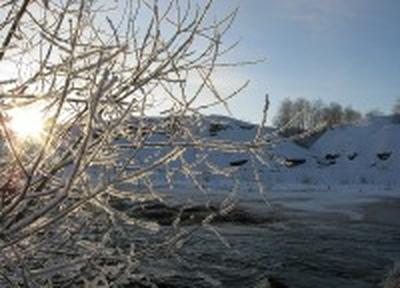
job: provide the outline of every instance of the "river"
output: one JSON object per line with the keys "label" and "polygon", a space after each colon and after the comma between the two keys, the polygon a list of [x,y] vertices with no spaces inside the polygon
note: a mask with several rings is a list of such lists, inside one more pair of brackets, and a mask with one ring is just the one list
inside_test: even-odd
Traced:
{"label": "river", "polygon": [[[266,279],[270,279],[274,287],[306,288],[317,287],[365,288],[380,287],[387,273],[400,258],[400,200],[396,198],[381,197],[368,202],[345,206],[348,211],[357,211],[359,217],[353,217],[339,209],[335,211],[320,211],[297,209],[283,204],[291,199],[273,202],[269,210],[274,212],[273,221],[258,221],[242,223],[233,221],[219,222],[212,225],[212,229],[205,227],[198,228],[187,243],[179,250],[167,258],[153,259],[148,263],[150,268],[144,270],[155,278],[160,287],[249,287],[266,288]],[[293,199],[291,201],[309,201],[309,199]],[[164,230],[171,229],[167,225]]]}

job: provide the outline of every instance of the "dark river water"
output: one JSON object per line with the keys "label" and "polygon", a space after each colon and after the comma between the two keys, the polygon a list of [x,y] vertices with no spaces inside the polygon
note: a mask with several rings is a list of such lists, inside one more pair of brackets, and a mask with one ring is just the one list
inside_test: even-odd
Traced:
{"label": "dark river water", "polygon": [[264,223],[245,223],[223,222],[215,224],[211,228],[203,227],[196,230],[188,242],[178,251],[165,259],[153,259],[147,272],[151,274],[162,287],[266,287],[265,282],[268,277],[278,287],[295,287],[302,288],[321,287],[364,288],[381,286],[386,274],[400,258],[400,200],[384,199],[358,208],[363,211],[359,219],[353,219],[340,213],[308,212],[279,207],[280,217]]}

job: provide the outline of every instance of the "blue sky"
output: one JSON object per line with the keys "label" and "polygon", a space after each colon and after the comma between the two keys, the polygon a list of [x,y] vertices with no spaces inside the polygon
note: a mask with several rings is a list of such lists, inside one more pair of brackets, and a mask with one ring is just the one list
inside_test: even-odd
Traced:
{"label": "blue sky", "polygon": [[232,60],[266,58],[263,63],[234,70],[231,75],[224,73],[224,85],[235,84],[238,78],[251,79],[251,86],[231,103],[232,112],[236,117],[254,122],[260,119],[265,93],[269,93],[271,100],[271,119],[277,109],[281,100],[287,97],[293,98],[302,97],[310,99],[321,99],[326,102],[335,101],[345,106],[349,105],[364,112],[375,108],[388,113],[396,99],[400,97],[400,1],[395,0],[243,0],[218,0],[214,13],[221,16],[230,8],[239,5],[240,10],[234,26],[226,38],[227,42],[241,39],[241,44],[230,56]]}
{"label": "blue sky", "polygon": [[[215,0],[215,5],[212,12],[216,18],[221,18],[239,5],[240,9],[235,23],[225,38],[226,45],[241,39],[240,45],[229,55],[231,61],[266,59],[263,63],[220,72],[216,76],[216,81],[224,92],[229,93],[246,80],[251,80],[250,86],[232,101],[230,106],[234,117],[257,123],[261,118],[265,93],[270,94],[271,106],[269,118],[271,121],[281,101],[287,97],[293,98],[304,97],[313,100],[320,99],[327,103],[335,101],[345,106],[351,106],[364,112],[374,109],[389,113],[393,104],[400,95],[400,0]],[[0,75],[9,75],[9,67],[3,64],[0,68]],[[224,113],[223,107],[212,109],[209,113]],[[200,3],[204,0],[189,0]]]}

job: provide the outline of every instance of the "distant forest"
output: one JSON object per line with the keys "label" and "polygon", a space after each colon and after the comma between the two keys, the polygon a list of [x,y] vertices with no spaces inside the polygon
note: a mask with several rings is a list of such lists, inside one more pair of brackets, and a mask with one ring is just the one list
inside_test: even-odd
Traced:
{"label": "distant forest", "polygon": [[[320,100],[314,101],[310,101],[304,98],[298,98],[294,100],[287,98],[281,102],[277,115],[274,120],[274,125],[280,130],[281,134],[288,136],[297,134],[302,132],[325,127],[332,127],[336,125],[356,122],[364,118],[369,118],[383,115],[383,113],[378,110],[372,110],[363,115],[362,113],[349,106],[345,107],[338,103],[334,102],[327,104]],[[400,119],[400,99],[399,98],[391,110],[396,117],[396,119]]]}

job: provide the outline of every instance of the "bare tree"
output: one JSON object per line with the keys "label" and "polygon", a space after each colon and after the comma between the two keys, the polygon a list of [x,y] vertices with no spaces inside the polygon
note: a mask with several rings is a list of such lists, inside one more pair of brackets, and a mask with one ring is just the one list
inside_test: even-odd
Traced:
{"label": "bare tree", "polygon": [[353,123],[360,120],[362,118],[362,114],[359,112],[355,110],[351,107],[346,107],[343,112],[343,121],[347,123]]}
{"label": "bare tree", "polygon": [[333,102],[328,105],[330,106],[325,107],[323,112],[324,116],[324,122],[325,122],[327,126],[331,127],[335,125],[337,125],[343,122],[343,109],[341,105],[337,103]]}
{"label": "bare tree", "polygon": [[311,105],[311,127],[317,127],[323,125],[324,125],[324,117],[323,113],[325,106],[325,105],[322,100],[315,100]]}
{"label": "bare tree", "polygon": [[278,127],[284,127],[288,125],[292,119],[294,111],[293,103],[289,98],[285,98],[280,105],[279,110],[276,117],[274,121],[274,124]]}
{"label": "bare tree", "polygon": [[[189,177],[196,179],[191,173],[193,167],[184,162],[182,155],[188,147],[207,147],[229,151],[241,149],[247,151],[263,145],[261,137],[257,143],[242,144],[205,142],[192,134],[190,127],[202,110],[215,105],[227,105],[227,100],[241,91],[247,82],[228,95],[220,95],[212,75],[217,68],[231,65],[218,60],[233,47],[223,43],[223,36],[230,27],[237,11],[213,22],[210,13],[213,1],[200,1],[196,7],[191,1],[94,1],[76,0],[56,1],[50,0],[36,1],[22,0],[0,2],[2,19],[0,23],[0,65],[8,65],[17,72],[1,80],[1,109],[0,122],[2,130],[0,201],[0,262],[0,286],[23,285],[34,287],[45,285],[88,283],[115,281],[126,283],[140,259],[150,253],[156,253],[160,247],[170,248],[182,241],[187,233],[183,230],[153,249],[138,250],[133,246],[123,251],[109,245],[117,233],[124,233],[126,225],[154,230],[159,227],[155,223],[134,218],[110,205],[113,199],[137,199],[134,193],[122,191],[123,186],[140,180],[151,191],[151,176],[159,167],[167,167],[169,162],[180,160]],[[35,105],[46,118],[45,129],[40,141],[23,141],[17,137],[8,122],[11,109],[27,109]],[[146,121],[147,111],[157,108],[169,123]],[[160,155],[140,161],[136,156],[149,147],[159,147]],[[165,141],[147,141],[160,130],[167,131],[170,138]],[[215,97],[208,102],[198,100],[210,94]]]}
{"label": "bare tree", "polygon": [[299,98],[295,101],[294,105],[294,109],[296,112],[296,119],[294,120],[295,124],[294,124],[298,129],[300,131],[304,131],[310,128],[310,124],[311,120],[310,121],[311,115],[311,105],[309,101],[307,99],[303,98]]}

